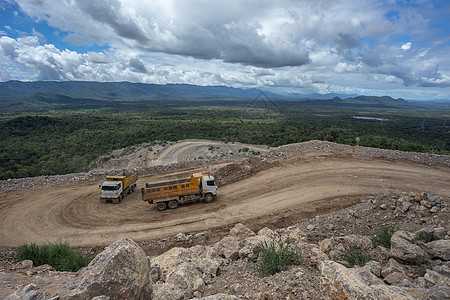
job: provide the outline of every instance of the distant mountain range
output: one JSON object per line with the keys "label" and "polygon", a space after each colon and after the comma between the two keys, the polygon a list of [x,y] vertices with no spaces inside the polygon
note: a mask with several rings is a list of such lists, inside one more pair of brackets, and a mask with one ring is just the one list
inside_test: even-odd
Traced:
{"label": "distant mountain range", "polygon": [[184,84],[168,84],[164,85],[122,82],[98,82],[66,81],[62,82],[50,81],[24,82],[20,81],[0,82],[0,101],[7,106],[16,104],[21,105],[35,103],[65,104],[70,103],[98,105],[106,101],[121,100],[184,100],[214,100],[267,98],[274,99],[289,99],[301,101],[306,104],[313,105],[343,106],[358,107],[362,106],[379,107],[405,107],[411,105],[403,99],[394,99],[388,96],[379,97],[371,96],[344,95],[332,94],[325,95],[315,94],[304,95],[300,94],[280,94],[254,89],[244,89],[221,86],[200,86]]}

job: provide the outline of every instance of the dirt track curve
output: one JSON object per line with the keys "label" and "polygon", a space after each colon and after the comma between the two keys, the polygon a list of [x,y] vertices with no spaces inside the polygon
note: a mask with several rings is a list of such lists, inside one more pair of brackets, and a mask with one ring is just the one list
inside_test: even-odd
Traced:
{"label": "dirt track curve", "polygon": [[[283,163],[279,166],[261,172],[251,177],[233,184],[220,187],[220,194],[216,201],[210,204],[201,203],[186,205],[177,209],[160,212],[142,200],[138,191],[128,196],[119,204],[100,204],[98,184],[88,183],[81,183],[69,186],[9,192],[0,195],[0,247],[13,247],[23,243],[68,240],[72,246],[86,246],[105,245],[125,236],[139,241],[160,237],[172,236],[181,232],[203,231],[226,225],[242,222],[264,225],[269,224],[272,217],[288,219],[303,213],[317,213],[325,210],[333,210],[356,201],[362,195],[377,195],[392,191],[403,192],[427,192],[437,195],[450,196],[450,168],[423,165],[406,162],[396,162],[379,159],[355,157],[326,153],[312,153]],[[167,178],[174,175],[141,177],[138,182],[139,188],[147,182]],[[186,171],[186,175],[192,171]]]}

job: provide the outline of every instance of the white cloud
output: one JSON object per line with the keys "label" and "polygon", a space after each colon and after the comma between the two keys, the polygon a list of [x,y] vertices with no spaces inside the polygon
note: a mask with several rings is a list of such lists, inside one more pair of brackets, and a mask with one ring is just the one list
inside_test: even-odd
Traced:
{"label": "white cloud", "polygon": [[[108,50],[87,53],[58,49],[53,44],[46,44],[40,32],[31,33],[35,37],[12,38],[0,36],[0,59],[11,65],[1,64],[1,80],[18,79],[26,73],[25,79],[123,81],[154,83],[185,83],[205,85],[227,85],[239,87],[268,87],[300,92],[365,92],[390,91],[407,86],[411,88],[439,87],[448,88],[448,77],[450,73],[450,54],[448,42],[434,38],[432,43],[422,42],[426,39],[431,20],[412,7],[383,6],[376,0],[355,1],[333,0],[316,1],[302,0],[282,0],[274,2],[263,0],[193,1],[171,0],[138,1],[134,0],[89,1],[49,0],[45,1],[17,0],[22,10],[33,19],[46,22],[57,30],[59,39],[79,47],[97,45],[103,46]],[[407,34],[416,42],[407,42],[400,47],[396,38]],[[398,17],[387,20],[386,13],[398,9]]]}
{"label": "white cloud", "polygon": [[412,45],[412,43],[410,42],[408,42],[404,44],[401,46],[402,51],[403,50],[405,50],[405,51],[410,49]]}
{"label": "white cloud", "polygon": [[348,64],[344,62],[340,62],[342,63],[338,63],[335,67],[334,70],[336,73],[340,73],[353,72],[357,71],[360,67],[359,65],[354,65]]}

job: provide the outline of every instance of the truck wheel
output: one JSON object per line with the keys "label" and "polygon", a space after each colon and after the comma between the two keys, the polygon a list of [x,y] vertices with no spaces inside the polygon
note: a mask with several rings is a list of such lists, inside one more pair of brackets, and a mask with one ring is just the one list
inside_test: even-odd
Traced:
{"label": "truck wheel", "polygon": [[170,202],[169,200],[168,207],[171,209],[175,209],[177,208],[179,204],[177,200],[171,200]]}
{"label": "truck wheel", "polygon": [[207,203],[211,203],[213,200],[213,195],[211,194],[207,194],[205,197],[205,202]]}
{"label": "truck wheel", "polygon": [[161,211],[163,211],[167,209],[167,204],[164,202],[159,202],[158,204],[157,202],[157,206],[156,204],[158,210]]}
{"label": "truck wheel", "polygon": [[123,198],[123,196],[121,194],[118,199],[119,202],[121,202]]}

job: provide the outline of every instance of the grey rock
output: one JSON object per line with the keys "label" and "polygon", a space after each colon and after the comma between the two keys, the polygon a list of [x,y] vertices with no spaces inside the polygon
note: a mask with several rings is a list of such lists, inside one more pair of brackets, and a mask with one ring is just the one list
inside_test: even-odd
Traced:
{"label": "grey rock", "polygon": [[324,293],[331,299],[394,299],[413,299],[413,297],[397,287],[380,284],[368,285],[361,277],[356,269],[348,269],[338,263],[331,261],[325,261],[320,264],[319,269],[322,277],[321,282]]}
{"label": "grey rock", "polygon": [[395,283],[400,282],[407,278],[403,273],[399,272],[394,272],[388,275],[384,278],[385,282],[386,282],[391,285]]}
{"label": "grey rock", "polygon": [[409,202],[403,202],[402,205],[401,209],[404,213],[408,212],[411,206],[411,203]]}
{"label": "grey rock", "polygon": [[431,213],[435,213],[439,211],[439,208],[437,206],[433,206],[430,210]]}
{"label": "grey rock", "polygon": [[209,277],[214,277],[217,275],[220,265],[216,260],[213,260],[209,258],[204,258],[203,260],[199,262],[196,266],[201,270],[203,274],[207,275]]}
{"label": "grey rock", "polygon": [[100,295],[102,296],[97,296],[92,298],[91,300],[110,300],[110,297],[109,297],[105,295]]}
{"label": "grey rock", "polygon": [[419,245],[415,244],[418,241],[415,234],[400,230],[394,233],[391,239],[391,246],[390,253],[391,257],[401,260],[413,263],[420,263],[425,261],[429,258],[428,255]]}
{"label": "grey rock", "polygon": [[240,240],[244,240],[246,238],[251,236],[255,236],[256,234],[241,223],[237,223],[230,231],[230,236],[232,236],[236,237]]}
{"label": "grey rock", "polygon": [[21,269],[29,269],[33,268],[33,261],[29,260],[24,260],[18,263],[18,268]]}
{"label": "grey rock", "polygon": [[450,240],[436,240],[438,241],[433,241],[426,244],[427,250],[430,254],[430,255],[435,258],[439,258],[448,261],[450,260]]}
{"label": "grey rock", "polygon": [[176,286],[172,284],[166,283],[160,283],[153,285],[153,291],[152,289],[151,299],[156,300],[181,300],[185,298],[183,292]]}
{"label": "grey rock", "polygon": [[166,283],[172,284],[179,288],[185,295],[192,296],[193,292],[198,290],[203,291],[205,285],[202,279],[200,272],[193,266],[188,264],[184,264],[170,273],[167,277]]}
{"label": "grey rock", "polygon": [[429,286],[430,287],[440,282],[446,282],[449,286],[450,284],[450,278],[444,276],[434,271],[427,269],[425,274],[424,277],[428,287]]}
{"label": "grey rock", "polygon": [[37,285],[33,284],[29,284],[25,286],[19,286],[17,287],[15,292],[11,294],[4,298],[4,300],[33,300],[38,299]]}
{"label": "grey rock", "polygon": [[386,265],[382,268],[381,272],[381,276],[384,277],[386,277],[391,274],[395,272],[397,272],[401,273],[406,276],[407,272],[405,268],[399,263],[395,260],[396,259],[391,258]]}
{"label": "grey rock", "polygon": [[371,273],[378,277],[382,276],[381,275],[381,265],[379,262],[371,260],[372,261],[367,262],[365,266],[362,268],[364,268],[368,269]]}
{"label": "grey rock", "polygon": [[424,295],[423,299],[430,300],[435,300],[450,299],[450,287],[447,283],[443,282],[440,282],[435,285],[429,289],[425,296]]}
{"label": "grey rock", "polygon": [[79,271],[75,284],[76,288],[71,296],[84,298],[107,295],[114,299],[132,298],[137,299],[145,298],[150,295],[149,286],[149,262],[143,250],[133,241],[127,238],[125,238],[112,244],[94,258],[88,266]]}
{"label": "grey rock", "polygon": [[239,253],[241,242],[237,237],[229,236],[225,236],[227,237],[222,238],[222,240],[218,242],[219,247],[218,248],[219,255],[221,255],[230,260],[237,260],[239,257]]}
{"label": "grey rock", "polygon": [[217,294],[201,298],[201,300],[240,300],[240,299],[234,296],[226,294],[220,293],[218,294]]}
{"label": "grey rock", "polygon": [[150,275],[150,281],[153,283],[155,283],[161,279],[161,275],[162,276],[160,267],[157,265],[153,266],[152,265],[150,272],[149,277]]}

